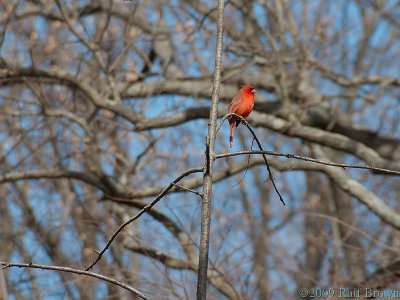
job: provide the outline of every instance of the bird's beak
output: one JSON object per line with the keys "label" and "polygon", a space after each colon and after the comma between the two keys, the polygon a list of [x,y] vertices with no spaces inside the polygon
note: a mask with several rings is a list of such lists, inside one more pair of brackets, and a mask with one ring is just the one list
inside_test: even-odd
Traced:
{"label": "bird's beak", "polygon": [[255,94],[257,92],[256,89],[252,89],[252,93]]}

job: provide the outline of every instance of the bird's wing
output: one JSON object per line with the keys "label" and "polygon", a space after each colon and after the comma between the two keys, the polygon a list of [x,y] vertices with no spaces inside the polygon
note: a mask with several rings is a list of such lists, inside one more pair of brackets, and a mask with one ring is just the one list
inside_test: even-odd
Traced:
{"label": "bird's wing", "polygon": [[240,105],[242,101],[242,97],[238,94],[236,95],[235,95],[231,102],[228,113],[236,113],[236,111]]}

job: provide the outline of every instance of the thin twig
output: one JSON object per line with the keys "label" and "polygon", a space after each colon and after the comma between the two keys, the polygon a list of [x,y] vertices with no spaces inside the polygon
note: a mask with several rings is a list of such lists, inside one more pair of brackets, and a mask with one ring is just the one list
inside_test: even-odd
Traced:
{"label": "thin twig", "polygon": [[115,279],[96,273],[68,267],[55,266],[38,264],[28,263],[0,262],[0,264],[4,269],[12,267],[25,268],[31,268],[49,270],[64,272],[71,273],[93,277],[101,280],[106,281],[119,286],[131,292],[137,296],[143,299],[148,300],[146,299],[150,299],[142,293],[136,289],[132,287],[127,284]]}
{"label": "thin twig", "polygon": [[324,161],[308,157],[301,156],[288,153],[284,153],[269,151],[240,151],[236,152],[218,154],[214,157],[217,159],[234,156],[245,155],[250,155],[263,154],[267,155],[285,157],[300,160],[312,162],[319,164],[344,168],[363,169],[370,170],[383,173],[395,175],[400,175],[400,171],[398,171],[365,165],[344,164],[329,162]]}
{"label": "thin twig", "polygon": [[185,177],[193,173],[203,172],[203,168],[194,168],[187,170],[181,174],[168,185],[164,190],[160,192],[158,196],[141,210],[133,217],[119,226],[117,230],[114,232],[104,248],[100,251],[98,256],[94,262],[90,266],[85,269],[85,271],[88,271],[96,265],[101,259],[103,255],[107,250],[118,235],[124,228],[137,219],[146,212],[148,211],[170,191],[174,186],[178,182]]}
{"label": "thin twig", "polygon": [[200,196],[201,197],[203,196],[202,193],[198,192],[194,190],[183,186],[175,183],[173,183],[173,185],[179,188],[179,189],[187,191],[195,194]]}
{"label": "thin twig", "polygon": [[[250,158],[251,156],[249,155],[246,168],[245,172],[241,179],[231,187],[234,187],[238,185],[242,182],[246,175],[248,171],[249,161],[250,163]],[[254,142],[254,137],[251,144],[251,148],[250,151],[252,151]]]}
{"label": "thin twig", "polygon": [[[275,191],[278,195],[280,199],[280,200],[283,204],[285,207],[285,203],[282,196],[279,191],[275,183],[272,173],[271,169],[264,153],[263,154],[264,151],[255,133],[246,120],[242,117],[234,113],[229,113],[223,117],[217,129],[217,133],[219,131],[224,121],[228,118],[232,116],[235,116],[241,120],[242,124],[244,124],[249,130],[252,134],[255,141],[256,141],[259,148],[261,150],[259,154],[261,154],[262,155],[266,165],[268,173]],[[215,158],[216,160],[216,155]]]}

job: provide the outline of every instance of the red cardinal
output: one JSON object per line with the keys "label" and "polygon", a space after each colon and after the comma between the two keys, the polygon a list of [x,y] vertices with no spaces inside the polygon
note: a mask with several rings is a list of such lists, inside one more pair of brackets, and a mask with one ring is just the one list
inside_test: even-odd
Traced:
{"label": "red cardinal", "polygon": [[[234,113],[244,118],[248,117],[252,110],[254,106],[254,95],[256,91],[254,87],[250,85],[241,85],[241,88],[232,100],[229,109],[228,113]],[[229,117],[230,129],[230,147],[232,147],[233,139],[234,127],[239,125],[241,121],[240,119],[234,116]]]}

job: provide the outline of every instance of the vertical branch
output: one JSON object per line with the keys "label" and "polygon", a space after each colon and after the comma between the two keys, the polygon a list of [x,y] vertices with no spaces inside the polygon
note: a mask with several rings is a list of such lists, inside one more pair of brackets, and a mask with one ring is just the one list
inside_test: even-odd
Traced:
{"label": "vertical branch", "polygon": [[205,300],[207,291],[207,281],[208,259],[209,246],[210,224],[211,205],[212,185],[213,163],[215,159],[214,147],[215,143],[219,94],[221,77],[222,57],[223,33],[224,1],[220,0],[218,2],[217,40],[215,62],[215,68],[213,80],[213,87],[209,121],[208,128],[208,133],[206,141],[206,154],[204,170],[203,185],[202,211],[201,216],[201,233],[199,259],[198,270],[197,295],[197,300]]}
{"label": "vertical branch", "polygon": [[7,287],[6,278],[4,274],[3,268],[0,268],[0,299],[5,300],[9,299],[8,298]]}

